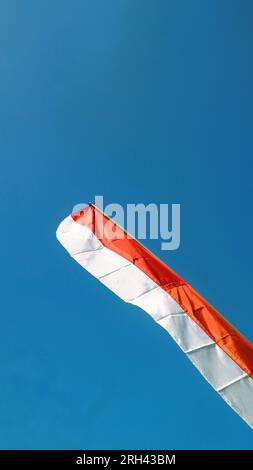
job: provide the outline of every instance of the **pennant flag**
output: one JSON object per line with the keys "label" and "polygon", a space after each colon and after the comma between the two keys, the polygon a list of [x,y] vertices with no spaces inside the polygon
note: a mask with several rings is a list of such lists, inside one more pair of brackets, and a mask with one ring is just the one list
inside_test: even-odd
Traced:
{"label": "pennant flag", "polygon": [[185,281],[142,245],[116,224],[91,203],[87,208],[69,216],[60,224],[57,230],[57,238],[75,260],[84,268],[125,301],[140,307],[150,315],[160,325],[166,329],[190,360],[205,378],[230,406],[253,428],[253,346]]}

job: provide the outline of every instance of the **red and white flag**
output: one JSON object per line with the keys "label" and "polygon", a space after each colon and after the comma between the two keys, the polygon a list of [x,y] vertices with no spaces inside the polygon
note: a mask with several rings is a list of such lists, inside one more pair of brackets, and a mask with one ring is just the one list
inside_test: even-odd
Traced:
{"label": "red and white flag", "polygon": [[84,268],[125,301],[140,307],[148,313],[160,325],[165,328],[204,377],[231,407],[253,428],[253,346],[186,282],[135,239],[131,237],[91,203],[87,208],[69,216],[60,224],[57,230],[57,238],[75,260]]}

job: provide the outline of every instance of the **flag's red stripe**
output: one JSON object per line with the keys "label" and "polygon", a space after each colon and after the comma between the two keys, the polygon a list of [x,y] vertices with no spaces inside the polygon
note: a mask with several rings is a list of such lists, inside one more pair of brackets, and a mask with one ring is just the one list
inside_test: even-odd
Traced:
{"label": "flag's red stripe", "polygon": [[235,362],[253,379],[253,346],[234,328],[205,300],[186,282],[160,260],[151,253],[136,240],[128,235],[95,207],[91,204],[89,207],[79,212],[72,215],[73,220],[80,224],[88,227],[97,237],[104,246],[128,260],[141,270],[171,296],[200,328]]}

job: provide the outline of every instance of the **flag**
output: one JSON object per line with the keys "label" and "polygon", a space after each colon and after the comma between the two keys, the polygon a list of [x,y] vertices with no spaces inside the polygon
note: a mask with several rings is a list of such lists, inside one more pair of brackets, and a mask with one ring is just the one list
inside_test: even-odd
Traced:
{"label": "flag", "polygon": [[147,249],[92,204],[86,208],[70,215],[60,224],[57,230],[57,237],[60,242],[69,253],[80,265],[127,303],[140,307],[146,312],[162,327],[168,332],[217,393],[253,428],[253,347],[248,341],[184,280]]}

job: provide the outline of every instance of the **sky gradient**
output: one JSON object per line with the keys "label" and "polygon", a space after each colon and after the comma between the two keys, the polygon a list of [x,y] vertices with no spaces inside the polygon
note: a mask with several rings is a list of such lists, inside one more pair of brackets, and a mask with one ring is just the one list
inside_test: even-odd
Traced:
{"label": "sky gradient", "polygon": [[253,41],[252,24],[253,4],[248,0],[99,0],[70,2],[65,0],[0,0],[0,107],[1,275],[1,327],[0,448],[5,449],[121,449],[253,449],[253,432],[214,391],[192,365],[171,338],[142,311],[124,303],[74,262],[56,240],[55,231],[60,221],[69,214],[76,203],[93,201],[95,195],[103,195],[106,203],[181,203],[181,247],[175,252],[160,251],[160,240],[146,240],[145,245],[189,282],[253,343],[252,298],[252,177]]}

